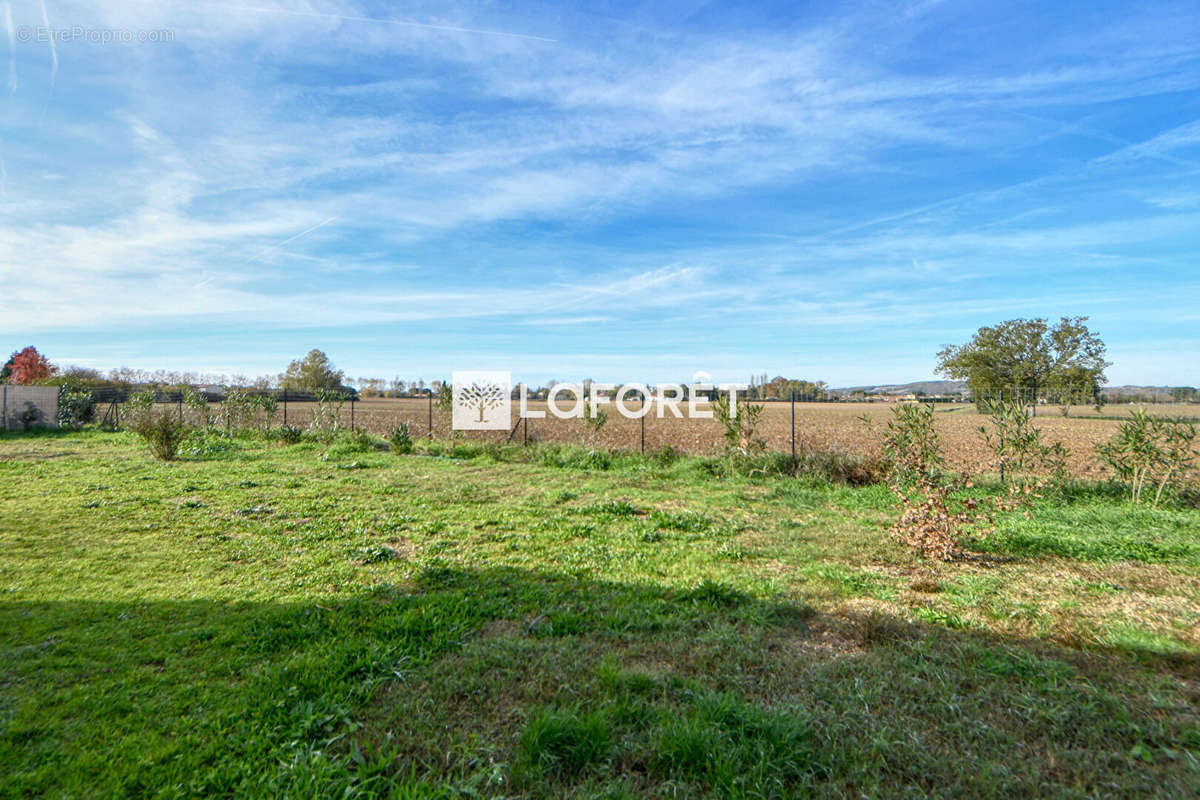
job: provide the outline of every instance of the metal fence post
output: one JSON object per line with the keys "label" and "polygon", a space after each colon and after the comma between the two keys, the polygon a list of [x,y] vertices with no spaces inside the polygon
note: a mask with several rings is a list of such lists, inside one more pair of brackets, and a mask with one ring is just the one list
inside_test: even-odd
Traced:
{"label": "metal fence post", "polygon": [[791,395],[791,455],[794,461],[796,455],[795,426],[795,405],[796,399],[794,390],[792,390]]}
{"label": "metal fence post", "polygon": [[355,430],[355,409],[356,399],[353,395],[350,400],[351,408],[351,430]]}
{"label": "metal fence post", "polygon": [[286,387],[282,389],[283,411],[283,425],[286,427],[288,423],[288,400]]}
{"label": "metal fence post", "polygon": [[429,426],[428,438],[432,441],[434,437],[433,424],[433,393],[431,388],[428,395],[428,428]]}
{"label": "metal fence post", "polygon": [[[645,452],[645,423],[646,413],[642,413],[639,419],[640,423],[640,451],[643,455]],[[645,412],[646,400],[644,395],[642,400],[643,412]]]}

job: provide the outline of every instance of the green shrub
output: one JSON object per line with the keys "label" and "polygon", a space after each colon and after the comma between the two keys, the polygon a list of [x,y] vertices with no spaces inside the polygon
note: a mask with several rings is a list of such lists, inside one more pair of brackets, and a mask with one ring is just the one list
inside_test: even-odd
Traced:
{"label": "green shrub", "polygon": [[144,439],[150,447],[153,454],[161,460],[170,461],[176,458],[181,445],[192,430],[192,426],[179,419],[177,412],[173,409],[164,409],[156,410],[151,406],[144,408],[137,408],[131,411],[124,421],[124,426]]}
{"label": "green shrub", "polygon": [[219,419],[229,434],[248,428],[254,416],[256,408],[255,397],[248,391],[242,389],[230,388],[226,393],[219,407]]}
{"label": "green shrub", "polygon": [[833,450],[828,451],[804,449],[794,456],[788,453],[770,452],[751,457],[743,457],[706,459],[699,462],[703,470],[713,476],[747,475],[752,476],[783,475],[801,478],[812,478],[822,482],[852,486],[867,486],[882,481],[888,472],[886,466],[877,459]]}
{"label": "green shrub", "polygon": [[683,454],[680,450],[670,445],[664,445],[654,452],[651,457],[655,463],[661,466],[670,466],[682,458]]}
{"label": "green shrub", "polygon": [[412,452],[414,444],[409,425],[407,422],[401,422],[390,431],[387,438],[391,446],[391,449],[394,454],[407,454]]}
{"label": "green shrub", "polygon": [[734,456],[754,456],[763,453],[766,448],[766,443],[758,433],[758,428],[764,408],[763,404],[755,404],[745,400],[739,404],[732,404],[728,393],[718,393],[713,405],[714,416],[722,426],[727,454]]}
{"label": "green shrub", "polygon": [[201,428],[192,428],[180,444],[177,451],[181,455],[193,458],[210,458],[236,451],[238,448],[231,438],[211,429]]}
{"label": "green shrub", "polygon": [[257,409],[262,411],[264,415],[263,430],[269,430],[273,422],[277,412],[279,404],[279,399],[272,394],[266,393],[259,393],[251,397],[251,403]]}
{"label": "green shrub", "polygon": [[495,442],[489,442],[484,445],[484,454],[490,458],[498,462],[519,462],[525,460],[513,446]]}
{"label": "green shrub", "polygon": [[612,466],[613,456],[608,452],[567,445],[555,444],[549,444],[539,447],[536,458],[541,465],[554,467],[593,470],[607,470]]}
{"label": "green shrub", "polygon": [[268,434],[269,438],[289,444],[295,444],[300,442],[303,437],[303,430],[296,426],[290,425],[284,425],[277,428],[271,429]]}
{"label": "green shrub", "polygon": [[600,434],[608,421],[608,413],[603,409],[595,406],[590,402],[585,402],[583,409],[583,420],[585,425],[587,445],[591,448],[595,448]]}
{"label": "green shrub", "polygon": [[932,404],[916,403],[898,405],[892,409],[892,419],[888,421],[882,446],[883,454],[891,477],[898,482],[911,482],[935,478],[945,464],[934,423],[934,408]]}
{"label": "green shrub", "polygon": [[1033,415],[1028,406],[1020,400],[1011,399],[980,403],[980,410],[988,415],[993,426],[991,431],[985,425],[979,428],[987,445],[995,455],[995,462],[1002,481],[1014,479],[1033,485],[1035,478],[1046,477],[1059,484],[1065,482],[1068,451],[1062,443],[1046,444],[1042,441],[1042,431],[1034,425]]}
{"label": "green shrub", "polygon": [[784,453],[770,453],[745,464],[749,469],[766,474],[776,474],[817,479],[824,482],[852,486],[864,486],[880,482],[886,472],[886,468],[876,460],[866,457],[834,450],[818,450],[804,449],[794,456]]}
{"label": "green shrub", "polygon": [[484,454],[485,450],[484,446],[476,443],[469,443],[461,442],[451,444],[448,448],[447,456],[451,458],[466,460],[476,458]]}
{"label": "green shrub", "polygon": [[326,389],[318,389],[315,394],[316,403],[313,413],[313,419],[310,425],[310,430],[328,435],[334,434],[341,430],[341,414],[345,399],[342,393]]}
{"label": "green shrub", "polygon": [[95,404],[93,393],[87,389],[73,389],[63,386],[59,393],[57,420],[61,427],[77,429],[94,420]]}
{"label": "green shrub", "polygon": [[327,455],[335,456],[359,453],[373,452],[381,448],[378,440],[363,430],[343,430],[332,435],[328,443],[332,444]]}
{"label": "green shrub", "polygon": [[[452,429],[453,403],[453,384],[448,381],[442,381],[438,386],[437,392],[434,398],[434,407],[440,422],[448,429]],[[433,391],[432,385],[429,391]]]}
{"label": "green shrub", "polygon": [[981,499],[970,493],[971,483],[955,483],[943,471],[945,462],[934,425],[933,406],[925,404],[904,404],[894,408],[883,443],[883,454],[890,477],[889,487],[901,504],[903,512],[892,528],[894,538],[929,558],[943,561],[961,557],[966,542],[983,538],[992,531],[995,512],[1010,509],[1016,501],[990,497]]}
{"label": "green shrub", "polygon": [[883,464],[876,459],[834,450],[804,450],[797,457],[794,475],[816,477],[832,483],[854,486],[865,486],[883,481],[886,470]]}
{"label": "green shrub", "polygon": [[1123,422],[1110,441],[1097,446],[1097,450],[1102,459],[1112,467],[1119,478],[1128,484],[1132,500],[1136,503],[1141,502],[1145,488],[1150,486],[1155,488],[1152,505],[1158,505],[1166,490],[1178,483],[1184,483],[1194,464],[1197,454],[1193,448],[1197,435],[1195,424],[1182,420],[1175,420],[1151,416],[1142,408],[1132,410],[1130,419]]}
{"label": "green shrub", "polygon": [[207,427],[212,424],[213,420],[210,413],[207,395],[188,385],[180,387],[182,405],[190,411],[196,425]]}
{"label": "green shrub", "polygon": [[155,402],[155,392],[147,390],[133,393],[121,407],[119,415],[122,421],[144,413],[152,409]]}

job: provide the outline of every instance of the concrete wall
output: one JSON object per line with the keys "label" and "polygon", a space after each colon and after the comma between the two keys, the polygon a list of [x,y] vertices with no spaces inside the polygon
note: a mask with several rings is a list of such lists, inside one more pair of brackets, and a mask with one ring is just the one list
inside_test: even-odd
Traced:
{"label": "concrete wall", "polygon": [[57,427],[58,396],[59,388],[55,386],[28,386],[5,384],[0,384],[0,429],[21,431],[24,427],[19,416],[27,409],[27,403],[31,403],[42,414],[34,426]]}

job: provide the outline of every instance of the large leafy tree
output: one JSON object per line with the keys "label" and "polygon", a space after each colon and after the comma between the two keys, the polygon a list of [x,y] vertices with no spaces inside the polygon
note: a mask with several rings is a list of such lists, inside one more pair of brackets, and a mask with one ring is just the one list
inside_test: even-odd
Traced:
{"label": "large leafy tree", "polygon": [[1173,400],[1177,402],[1190,402],[1195,401],[1200,394],[1196,388],[1184,386],[1185,387],[1175,387],[1171,389],[1171,395]]}
{"label": "large leafy tree", "polygon": [[1048,389],[1094,393],[1105,380],[1104,369],[1111,364],[1105,360],[1106,346],[1086,325],[1087,317],[1063,318],[1052,327],[1045,318],[1010,320],[991,327],[981,327],[969,343],[959,346],[947,346],[938,353],[937,372],[953,379],[967,381],[973,394],[982,395],[992,391],[1017,388],[1028,391],[1031,398]]}
{"label": "large leafy tree", "polygon": [[5,367],[7,378],[11,383],[20,384],[33,384],[52,376],[56,370],[46,357],[39,353],[32,345],[13,353]]}
{"label": "large leafy tree", "polygon": [[305,391],[315,391],[319,389],[335,390],[341,387],[344,376],[342,371],[336,370],[324,352],[318,349],[313,349],[304,358],[291,362],[282,377],[283,388]]}

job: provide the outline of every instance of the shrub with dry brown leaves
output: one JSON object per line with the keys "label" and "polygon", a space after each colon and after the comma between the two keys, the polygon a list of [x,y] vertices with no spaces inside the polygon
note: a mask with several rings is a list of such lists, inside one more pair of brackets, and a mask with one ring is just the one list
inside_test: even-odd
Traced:
{"label": "shrub with dry brown leaves", "polygon": [[901,542],[920,551],[925,557],[945,561],[960,558],[964,555],[964,544],[981,540],[994,531],[994,520],[997,513],[1017,508],[1021,500],[1012,493],[1003,497],[988,496],[979,497],[968,494],[973,484],[966,482],[961,484],[936,478],[927,478],[906,484],[894,482],[889,487],[902,504],[903,512],[893,527],[893,535]]}
{"label": "shrub with dry brown leaves", "polygon": [[933,406],[916,404],[895,407],[882,446],[884,456],[890,465],[889,487],[902,505],[902,514],[893,527],[893,535],[901,542],[920,551],[926,557],[944,561],[962,557],[966,542],[981,540],[993,531],[995,514],[1026,505],[1035,495],[1035,483],[1011,484],[1006,497],[972,495],[973,484],[968,480],[954,481],[943,470],[945,462],[935,428]]}

